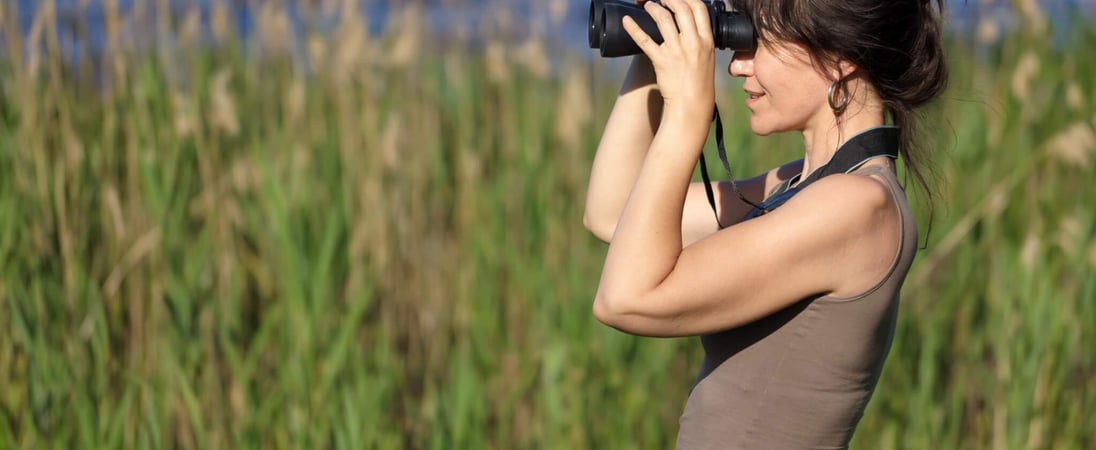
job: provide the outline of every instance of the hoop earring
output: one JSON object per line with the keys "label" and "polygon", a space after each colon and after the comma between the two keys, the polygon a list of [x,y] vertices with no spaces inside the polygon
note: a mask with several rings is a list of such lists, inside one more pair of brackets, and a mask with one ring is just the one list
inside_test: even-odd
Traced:
{"label": "hoop earring", "polygon": [[[835,80],[830,86],[828,90],[827,100],[830,107],[835,113],[840,113],[848,106],[850,99],[849,93],[845,85],[839,80]],[[834,94],[836,89],[844,93],[840,104],[835,103]]]}

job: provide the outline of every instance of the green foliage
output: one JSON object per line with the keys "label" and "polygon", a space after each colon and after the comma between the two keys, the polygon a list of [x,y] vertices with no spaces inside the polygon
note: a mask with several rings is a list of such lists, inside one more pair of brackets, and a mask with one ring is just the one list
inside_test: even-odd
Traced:
{"label": "green foliage", "polygon": [[[673,445],[677,421],[701,355],[694,339],[653,340],[629,337],[598,324],[588,312],[605,249],[583,230],[581,217],[590,158],[621,74],[617,65],[547,51],[536,40],[515,45],[488,40],[482,52],[459,45],[416,52],[425,32],[408,24],[381,39],[366,37],[362,24],[347,21],[329,38],[310,35],[304,57],[272,46],[260,56],[243,54],[234,45],[186,46],[149,52],[118,47],[94,68],[61,61],[56,43],[38,36],[46,59],[8,57],[0,68],[0,448],[666,448]],[[1096,43],[1092,28],[1082,28],[1063,46],[1024,27],[989,47],[952,43],[953,81],[949,92],[928,114],[939,151],[940,199],[932,233],[907,282],[892,355],[854,441],[855,448],[1094,448],[1096,432],[1096,334],[1096,192],[1090,187],[1096,146],[1096,63],[1084,53]],[[729,148],[741,176],[795,157],[795,137],[753,138],[734,108],[724,108]],[[23,38],[7,33],[8,55],[23,55]],[[730,88],[722,103],[740,102]]]}

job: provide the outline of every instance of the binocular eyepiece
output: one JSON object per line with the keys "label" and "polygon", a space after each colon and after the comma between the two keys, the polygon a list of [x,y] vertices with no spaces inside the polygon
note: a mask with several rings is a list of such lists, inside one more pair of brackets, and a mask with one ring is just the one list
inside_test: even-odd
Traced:
{"label": "binocular eyepiece", "polygon": [[[623,16],[631,16],[642,29],[658,43],[662,43],[663,39],[653,18],[640,6],[633,3],[629,0],[592,0],[590,5],[589,26],[589,44],[591,49],[600,49],[601,57],[617,57],[642,53],[639,48],[623,28],[622,22]],[[711,20],[712,30],[716,48],[723,50],[742,51],[753,51],[756,46],[755,32],[749,17],[735,11],[728,11],[722,0],[705,0]]]}

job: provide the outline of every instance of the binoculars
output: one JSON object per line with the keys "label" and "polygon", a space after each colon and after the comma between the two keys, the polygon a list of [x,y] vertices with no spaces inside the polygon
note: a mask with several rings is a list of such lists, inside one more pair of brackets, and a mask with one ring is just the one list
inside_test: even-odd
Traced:
{"label": "binoculars", "polygon": [[[615,57],[639,54],[641,50],[623,28],[621,19],[625,16],[631,16],[640,27],[660,45],[664,40],[653,18],[640,6],[629,0],[592,0],[590,5],[589,22],[589,44],[591,49],[599,49],[602,57]],[[750,18],[736,11],[728,11],[722,0],[705,0],[711,20],[712,30],[716,48],[723,50],[742,51],[753,51],[756,47],[755,32]]]}

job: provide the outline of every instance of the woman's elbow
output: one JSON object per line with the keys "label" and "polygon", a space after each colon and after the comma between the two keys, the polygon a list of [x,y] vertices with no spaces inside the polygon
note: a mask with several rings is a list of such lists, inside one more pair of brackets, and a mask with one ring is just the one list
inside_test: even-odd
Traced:
{"label": "woman's elbow", "polygon": [[611,240],[613,232],[615,229],[615,223],[605,220],[596,218],[596,217],[588,211],[583,215],[583,224],[586,229],[597,238],[602,241],[607,243]]}
{"label": "woman's elbow", "polygon": [[626,328],[627,324],[622,319],[624,315],[617,311],[607,302],[598,295],[593,304],[592,311],[594,318],[604,325],[622,331],[627,332]]}
{"label": "woman's elbow", "polygon": [[690,335],[687,327],[683,327],[683,318],[680,313],[675,312],[656,307],[652,308],[654,304],[638,297],[622,296],[613,297],[599,291],[595,298],[592,308],[593,315],[598,321],[607,326],[629,334],[648,337],[673,337]]}
{"label": "woman's elbow", "polygon": [[593,315],[599,322],[611,327],[628,333],[637,334],[642,334],[642,330],[637,329],[637,320],[643,316],[635,307],[635,305],[630,302],[620,298],[614,299],[603,294],[599,293],[595,298],[592,309]]}
{"label": "woman's elbow", "polygon": [[592,308],[592,315],[600,322],[609,326],[613,326],[615,317],[614,312],[610,307],[607,301],[600,294],[595,297]]}

